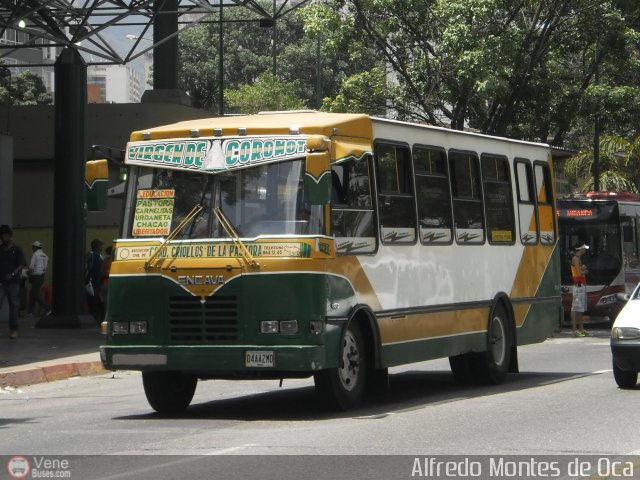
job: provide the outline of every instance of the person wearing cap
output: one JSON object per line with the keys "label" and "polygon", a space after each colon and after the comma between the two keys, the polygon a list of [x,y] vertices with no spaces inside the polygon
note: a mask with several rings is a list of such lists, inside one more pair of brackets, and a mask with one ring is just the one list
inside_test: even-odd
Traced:
{"label": "person wearing cap", "polygon": [[48,257],[42,249],[43,245],[38,241],[32,242],[32,249],[33,253],[31,259],[29,267],[29,280],[31,284],[29,295],[27,313],[28,316],[33,316],[35,304],[40,305],[44,310],[45,314],[50,314],[50,307],[43,298],[42,291],[42,287],[44,283],[46,271],[48,263]]}
{"label": "person wearing cap", "polygon": [[584,313],[587,308],[586,283],[586,276],[588,272],[587,267],[582,262],[581,257],[586,253],[589,248],[586,244],[580,243],[575,247],[573,256],[571,262],[571,268],[573,280],[573,296],[571,310],[571,325],[574,336],[583,337],[588,335],[583,326],[584,320]]}
{"label": "person wearing cap", "polygon": [[6,296],[9,306],[9,317],[10,339],[16,339],[18,335],[18,320],[20,304],[20,278],[22,270],[26,265],[26,261],[22,249],[14,243],[12,229],[7,225],[0,225],[0,280],[1,284],[0,293],[0,306],[3,302]]}

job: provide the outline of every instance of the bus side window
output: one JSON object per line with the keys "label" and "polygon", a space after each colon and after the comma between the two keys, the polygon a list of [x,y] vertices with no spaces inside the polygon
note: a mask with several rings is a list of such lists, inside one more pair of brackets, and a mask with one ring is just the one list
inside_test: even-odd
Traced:
{"label": "bus side window", "polygon": [[451,243],[453,239],[453,226],[451,200],[446,152],[442,149],[432,147],[414,146],[413,155],[418,213],[418,221],[420,240],[423,244],[443,244]]}
{"label": "bus side window", "polygon": [[481,193],[480,177],[478,157],[475,153],[470,152],[450,151],[449,156],[453,202],[454,220],[456,241],[461,244],[481,244],[485,242],[483,203]]}
{"label": "bus side window", "polygon": [[515,224],[512,195],[512,186],[509,165],[507,157],[488,154],[482,154],[481,159],[482,175],[488,239],[491,244],[512,244],[515,240]]}
{"label": "bus side window", "polygon": [[377,194],[379,216],[380,234],[383,244],[413,244],[416,240],[416,219],[412,180],[411,157],[408,147],[381,143],[376,143],[374,149],[376,168],[378,195]]}
{"label": "bus side window", "polygon": [[555,212],[550,171],[549,166],[545,163],[537,160],[534,164],[534,177],[535,177],[538,206],[538,217],[540,233],[540,241],[544,244],[555,244]]}
{"label": "bus side window", "polygon": [[518,213],[520,232],[520,238],[522,243],[527,245],[536,244],[538,241],[538,229],[537,224],[536,201],[533,188],[533,174],[529,160],[520,158],[515,158],[515,171],[518,202]]}
{"label": "bus side window", "polygon": [[335,238],[335,247],[338,254],[374,253],[377,247],[377,238],[375,233],[374,216],[369,162],[370,156],[359,160],[349,160],[332,166],[332,200],[331,221],[332,233]]}

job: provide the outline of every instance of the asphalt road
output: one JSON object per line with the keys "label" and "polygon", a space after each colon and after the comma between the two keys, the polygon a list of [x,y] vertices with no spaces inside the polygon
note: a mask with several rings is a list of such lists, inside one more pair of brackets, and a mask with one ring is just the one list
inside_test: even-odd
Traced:
{"label": "asphalt road", "polygon": [[281,389],[275,381],[200,381],[191,407],[180,417],[164,418],[153,413],[144,396],[140,375],[134,371],[73,379],[0,392],[0,456],[25,455],[33,464],[38,455],[48,458],[68,458],[74,463],[74,478],[292,478],[302,478],[314,471],[315,478],[411,478],[413,459],[447,455],[544,457],[549,455],[596,456],[640,455],[640,438],[635,420],[640,391],[620,391],[613,380],[608,339],[605,334],[597,338],[553,338],[542,344],[519,348],[520,374],[510,375],[504,384],[496,387],[461,387],[453,381],[446,359],[391,369],[391,392],[354,412],[339,414],[324,412],[315,395],[312,380],[285,380]]}

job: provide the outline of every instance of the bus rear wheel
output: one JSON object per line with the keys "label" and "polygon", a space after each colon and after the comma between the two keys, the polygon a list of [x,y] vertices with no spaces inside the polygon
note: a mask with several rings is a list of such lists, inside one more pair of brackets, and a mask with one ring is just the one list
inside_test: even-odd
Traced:
{"label": "bus rear wheel", "polygon": [[471,352],[449,357],[450,367],[456,381],[464,385],[481,383],[490,384],[499,384],[504,380],[509,369],[513,344],[513,337],[511,332],[509,318],[503,305],[497,303],[491,313],[488,325],[486,343],[486,350],[482,352]]}
{"label": "bus rear wheel", "polygon": [[638,372],[634,371],[629,371],[620,369],[614,361],[613,364],[613,372],[615,381],[619,388],[624,389],[634,389],[637,383]]}
{"label": "bus rear wheel", "polygon": [[348,410],[358,407],[362,402],[364,394],[367,372],[366,352],[364,338],[359,324],[353,323],[346,328],[341,342],[339,363],[338,367],[320,371],[313,376],[316,388],[321,397],[328,407],[335,410]]}
{"label": "bus rear wheel", "polygon": [[142,374],[144,391],[149,404],[154,410],[161,414],[174,414],[184,411],[189,405],[194,395],[197,384],[197,377],[177,372],[143,372]]}
{"label": "bus rear wheel", "polygon": [[487,333],[487,339],[486,351],[478,354],[478,361],[473,364],[483,382],[491,384],[498,384],[503,382],[509,369],[513,344],[513,337],[511,332],[509,318],[503,305],[499,303],[494,306],[490,316]]}

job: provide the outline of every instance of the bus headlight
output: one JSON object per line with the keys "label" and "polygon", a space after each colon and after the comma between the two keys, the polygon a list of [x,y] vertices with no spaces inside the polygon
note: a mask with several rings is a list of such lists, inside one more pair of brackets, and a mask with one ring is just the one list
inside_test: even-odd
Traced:
{"label": "bus headlight", "polygon": [[147,327],[148,323],[145,321],[134,321],[128,322],[113,322],[112,331],[113,334],[147,334]]}
{"label": "bus headlight", "polygon": [[147,332],[147,322],[145,321],[131,321],[130,324],[129,333],[134,334],[146,334]]}
{"label": "bus headlight", "polygon": [[113,322],[112,325],[112,332],[114,335],[119,334],[128,334],[129,332],[129,322]]}
{"label": "bus headlight", "polygon": [[631,327],[613,327],[611,333],[611,337],[618,340],[627,340],[636,339],[640,338],[640,329]]}
{"label": "bus headlight", "polygon": [[280,327],[280,332],[284,334],[294,334],[298,333],[298,324],[297,320],[288,320],[284,321],[280,321],[279,323]]}
{"label": "bus headlight", "polygon": [[283,320],[281,321],[271,320],[260,321],[260,332],[270,334],[276,333],[289,334],[294,334],[298,333],[298,320]]}
{"label": "bus headlight", "polygon": [[270,333],[278,333],[279,331],[278,321],[272,320],[268,320],[266,321],[261,321],[260,324],[260,332],[263,333],[269,334]]}
{"label": "bus headlight", "polygon": [[612,304],[617,302],[617,298],[615,294],[611,294],[613,295],[606,295],[600,298],[599,302],[598,300],[598,305],[607,305]]}

